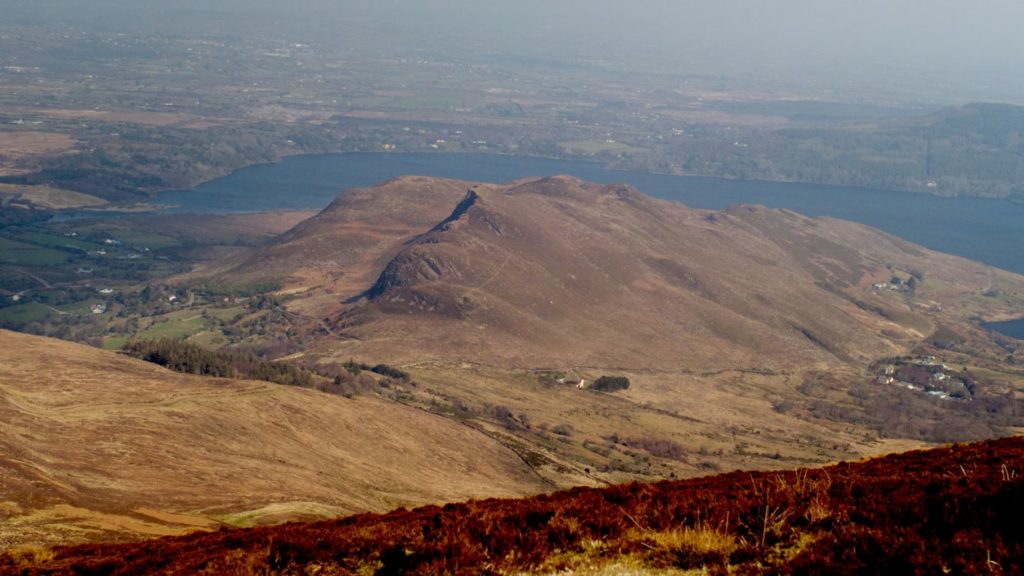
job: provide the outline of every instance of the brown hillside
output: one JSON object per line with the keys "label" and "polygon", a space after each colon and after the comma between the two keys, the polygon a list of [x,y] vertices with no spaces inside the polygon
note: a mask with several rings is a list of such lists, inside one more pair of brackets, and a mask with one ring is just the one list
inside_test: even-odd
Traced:
{"label": "brown hillside", "polygon": [[601,489],[580,489],[521,500],[490,500],[358,516],[332,521],[213,533],[119,545],[92,545],[46,551],[20,550],[0,557],[0,572],[24,574],[487,574],[903,574],[1022,574],[1024,556],[1018,525],[1024,510],[1024,444],[1020,437],[909,453],[862,462],[784,472],[740,472],[680,482],[636,483]]}
{"label": "brown hillside", "polygon": [[547,488],[514,453],[470,428],[418,410],[373,398],[350,399],[260,382],[210,379],[179,374],[115,354],[61,341],[0,331],[0,549],[27,543],[75,542],[173,534],[216,527],[222,522],[243,525],[366,511],[384,511],[396,506],[447,501],[483,496],[532,494]]}
{"label": "brown hillside", "polygon": [[[562,176],[493,186],[410,176],[377,187],[346,192],[335,203],[235,268],[236,277],[269,274],[288,279],[289,292],[304,294],[291,305],[317,319],[309,329],[323,332],[322,318],[329,317],[324,349],[334,354],[411,362],[428,359],[464,360],[522,367],[587,366],[691,371],[812,369],[842,364],[862,366],[876,357],[902,353],[935,331],[939,322],[963,323],[997,278],[1002,297],[988,298],[983,307],[988,316],[1009,313],[1022,302],[1022,278],[918,247],[863,226],[829,219],[811,219],[789,212],[742,205],[722,212],[693,211],[680,204],[652,199],[627,186],[601,186]],[[873,289],[871,284],[912,273],[920,278],[914,295]]]}

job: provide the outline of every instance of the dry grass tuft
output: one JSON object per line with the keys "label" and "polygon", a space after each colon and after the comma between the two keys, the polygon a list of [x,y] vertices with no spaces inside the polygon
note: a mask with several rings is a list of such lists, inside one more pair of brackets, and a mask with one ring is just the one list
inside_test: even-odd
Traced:
{"label": "dry grass tuft", "polygon": [[655,546],[666,549],[678,551],[682,550],[700,553],[718,553],[727,556],[737,549],[737,543],[732,535],[714,528],[706,526],[701,526],[696,528],[686,527],[660,532],[653,532],[648,534],[644,540]]}
{"label": "dry grass tuft", "polygon": [[663,531],[648,531],[636,535],[644,547],[648,548],[655,565],[689,568],[707,565],[723,565],[728,563],[729,559],[739,546],[734,536],[725,531],[703,523],[694,527],[686,526]]}
{"label": "dry grass tuft", "polygon": [[39,567],[41,565],[51,562],[55,557],[53,550],[37,546],[21,546],[8,550],[6,553],[12,560],[15,566],[19,568]]}
{"label": "dry grass tuft", "polygon": [[803,517],[812,525],[817,525],[827,520],[832,517],[832,510],[828,502],[827,496],[818,496],[813,499],[808,506]]}

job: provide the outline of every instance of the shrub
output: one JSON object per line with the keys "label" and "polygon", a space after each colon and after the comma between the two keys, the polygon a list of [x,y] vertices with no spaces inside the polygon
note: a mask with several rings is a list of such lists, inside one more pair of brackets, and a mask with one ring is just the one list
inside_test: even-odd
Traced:
{"label": "shrub", "polygon": [[598,378],[592,386],[592,389],[604,392],[612,392],[620,390],[628,389],[630,385],[629,379],[623,376],[609,376],[605,375]]}
{"label": "shrub", "polygon": [[629,447],[641,449],[654,456],[673,460],[686,461],[686,450],[679,444],[671,440],[646,437],[641,438],[626,438],[621,443]]}
{"label": "shrub", "polygon": [[551,429],[553,433],[560,436],[569,437],[574,433],[574,429],[571,425],[563,423],[555,426]]}
{"label": "shrub", "polygon": [[347,371],[353,375],[358,376],[362,372],[363,366],[359,363],[357,363],[350,359],[350,360],[344,363],[343,366]]}
{"label": "shrub", "polygon": [[369,369],[373,372],[396,380],[406,381],[409,380],[409,374],[397,368],[384,364],[378,364]]}

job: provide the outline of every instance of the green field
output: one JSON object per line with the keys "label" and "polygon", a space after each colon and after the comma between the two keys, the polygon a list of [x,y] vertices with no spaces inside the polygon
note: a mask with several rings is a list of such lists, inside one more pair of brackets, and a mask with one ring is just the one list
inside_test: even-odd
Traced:
{"label": "green field", "polygon": [[572,141],[560,142],[559,146],[568,151],[574,153],[580,153],[590,155],[604,153],[632,153],[644,151],[642,149],[618,142],[609,142],[605,140],[582,140],[580,141]]}
{"label": "green field", "polygon": [[[112,248],[103,241],[109,238],[120,242],[122,246],[112,246],[116,249],[145,248],[156,250],[178,246],[181,242],[170,236],[149,231],[143,228],[138,229],[125,226],[121,224],[104,221],[76,225],[69,228],[79,234],[77,238],[81,243],[92,249],[96,247]],[[66,241],[61,244],[67,244],[76,239],[60,236],[62,240]],[[36,232],[43,235],[53,235],[47,232]]]}
{"label": "green field", "polygon": [[22,231],[13,232],[12,236],[19,240],[21,240],[45,247],[58,249],[73,248],[85,251],[98,249],[104,246],[101,244],[91,243],[80,239],[36,230],[26,230]]}
{"label": "green field", "polygon": [[110,233],[110,237],[132,247],[147,248],[151,250],[157,250],[181,245],[179,241],[169,236],[137,230],[125,229],[119,229]]}
{"label": "green field", "polygon": [[226,322],[232,320],[237,316],[246,312],[246,308],[239,306],[234,306],[229,308],[206,308],[205,311],[209,316],[218,320]]}
{"label": "green field", "polygon": [[129,339],[127,336],[108,336],[104,337],[102,347],[108,350],[120,350],[128,343]]}
{"label": "green field", "polygon": [[175,339],[184,338],[201,331],[206,328],[206,321],[202,316],[197,314],[193,311],[188,311],[189,315],[185,317],[180,313],[176,313],[169,315],[165,315],[165,318],[169,316],[179,316],[179,318],[175,318],[155,323],[139,333],[136,338],[145,340],[152,339]]}
{"label": "green field", "polygon": [[21,325],[32,322],[42,321],[54,314],[53,310],[44,305],[36,303],[28,303],[4,308],[0,308],[0,324],[9,325]]}
{"label": "green field", "polygon": [[229,342],[222,332],[218,331],[205,331],[187,339],[189,343],[205,348],[216,349],[226,346]]}
{"label": "green field", "polygon": [[53,266],[66,263],[71,259],[71,254],[20,242],[0,236],[0,263],[5,263],[29,266]]}
{"label": "green field", "polygon": [[439,94],[421,94],[411,97],[394,99],[388,104],[395,108],[407,110],[427,110],[431,109],[440,110],[447,110],[451,108],[460,106],[465,99],[463,95],[438,93]]}

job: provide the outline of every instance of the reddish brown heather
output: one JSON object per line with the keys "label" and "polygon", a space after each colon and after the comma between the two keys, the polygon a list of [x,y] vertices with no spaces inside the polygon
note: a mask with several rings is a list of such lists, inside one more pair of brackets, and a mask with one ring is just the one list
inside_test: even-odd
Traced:
{"label": "reddish brown heather", "polygon": [[[712,573],[865,574],[1020,574],[1024,565],[1024,543],[1019,535],[1019,522],[1024,516],[1024,437],[901,454],[862,462],[780,473],[733,473],[686,481],[620,485],[604,489],[576,489],[528,499],[480,501],[397,511],[383,515],[364,514],[332,521],[250,529],[236,529],[117,545],[87,545],[0,557],[0,572],[7,574],[267,574],[435,574],[439,573],[482,574],[569,570],[629,561],[634,570],[707,567]],[[693,534],[714,535],[711,545],[695,544]]]}

